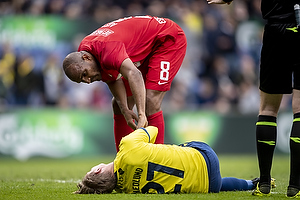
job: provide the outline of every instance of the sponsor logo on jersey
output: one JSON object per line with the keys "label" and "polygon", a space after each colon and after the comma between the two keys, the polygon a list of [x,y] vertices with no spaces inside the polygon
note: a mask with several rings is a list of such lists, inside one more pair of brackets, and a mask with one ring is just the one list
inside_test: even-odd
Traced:
{"label": "sponsor logo on jersey", "polygon": [[102,28],[100,29],[99,29],[90,34],[90,35],[95,36],[101,36],[106,37],[114,33],[115,32],[107,28]]}
{"label": "sponsor logo on jersey", "polygon": [[118,170],[119,177],[118,175],[117,185],[116,188],[122,190],[124,182],[124,177],[123,176],[125,172],[126,171],[123,171],[120,167]]}
{"label": "sponsor logo on jersey", "polygon": [[123,175],[125,171],[124,171],[120,168],[119,167],[118,171],[120,175]]}

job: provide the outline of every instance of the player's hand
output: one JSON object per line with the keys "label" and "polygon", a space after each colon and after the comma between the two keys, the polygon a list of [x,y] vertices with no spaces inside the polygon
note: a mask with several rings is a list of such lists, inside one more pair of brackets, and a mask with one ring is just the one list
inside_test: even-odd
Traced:
{"label": "player's hand", "polygon": [[136,128],[139,129],[137,128],[142,128],[143,127],[144,128],[148,126],[148,124],[147,117],[144,115],[139,115],[138,123]]}
{"label": "player's hand", "polygon": [[[207,0],[207,3],[210,4],[225,4],[227,3],[222,0]],[[228,6],[232,1],[228,3],[227,2]]]}
{"label": "player's hand", "polygon": [[136,126],[135,121],[138,121],[139,119],[135,113],[131,110],[127,110],[127,111],[123,113],[124,116],[128,125],[134,130],[138,129],[137,128],[137,124]]}

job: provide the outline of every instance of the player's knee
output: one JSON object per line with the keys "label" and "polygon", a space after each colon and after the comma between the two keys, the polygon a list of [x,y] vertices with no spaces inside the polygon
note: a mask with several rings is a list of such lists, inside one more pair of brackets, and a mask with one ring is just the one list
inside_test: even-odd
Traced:
{"label": "player's knee", "polygon": [[165,92],[161,91],[151,90],[147,90],[146,101],[146,113],[148,116],[158,112],[161,110],[161,105],[163,98],[165,94]]}
{"label": "player's knee", "polygon": [[147,116],[151,115],[160,111],[161,109],[161,101],[158,101],[154,99],[149,98],[149,100],[147,97],[146,104],[146,112]]}

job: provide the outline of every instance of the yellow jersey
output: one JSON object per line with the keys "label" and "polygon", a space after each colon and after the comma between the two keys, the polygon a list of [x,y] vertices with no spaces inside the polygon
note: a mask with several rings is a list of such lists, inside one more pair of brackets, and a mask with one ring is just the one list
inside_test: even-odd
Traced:
{"label": "yellow jersey", "polygon": [[183,147],[175,145],[158,144],[154,144],[158,131],[157,127],[149,126],[145,128],[138,129],[123,138],[120,143],[119,148],[120,149],[114,161],[114,170],[117,180],[116,192],[135,193],[208,193],[209,185],[209,181],[207,167],[205,160],[199,151],[190,147]]}

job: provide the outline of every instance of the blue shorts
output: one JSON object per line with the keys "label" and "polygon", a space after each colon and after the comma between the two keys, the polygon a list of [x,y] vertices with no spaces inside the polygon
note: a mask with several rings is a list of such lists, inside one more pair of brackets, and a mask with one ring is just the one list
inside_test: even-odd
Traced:
{"label": "blue shorts", "polygon": [[209,191],[207,191],[213,193],[217,193],[220,191],[222,184],[222,180],[220,172],[219,161],[219,160],[216,154],[212,148],[207,144],[202,142],[193,141],[188,143],[186,143],[179,146],[190,147],[197,149],[203,156],[206,162],[207,166],[209,181]]}

